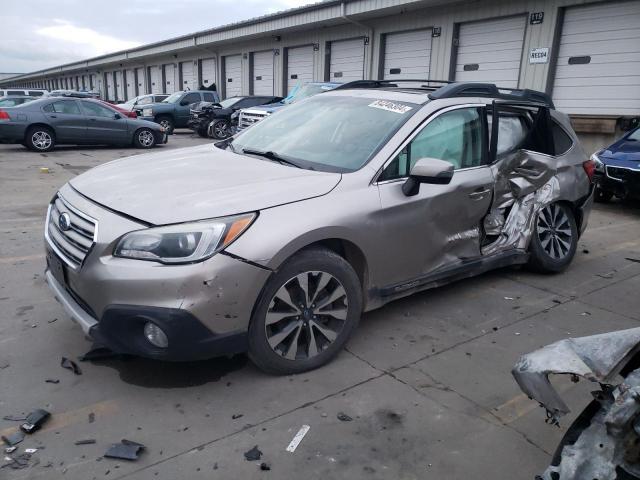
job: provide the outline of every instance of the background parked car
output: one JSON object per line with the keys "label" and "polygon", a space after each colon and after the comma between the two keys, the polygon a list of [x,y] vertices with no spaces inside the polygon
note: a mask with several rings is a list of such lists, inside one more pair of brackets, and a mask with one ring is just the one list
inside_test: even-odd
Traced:
{"label": "background parked car", "polygon": [[39,97],[48,95],[50,93],[46,90],[42,89],[0,89],[0,97],[11,96],[26,96]]}
{"label": "background parked car", "polygon": [[155,103],[136,109],[138,116],[145,120],[153,121],[163,126],[168,134],[171,134],[175,128],[187,127],[190,116],[190,105],[196,103],[203,101],[210,102],[219,102],[219,97],[216,91],[200,91],[180,91],[172,94],[160,103]]}
{"label": "background parked car", "polygon": [[[282,97],[272,96],[239,96],[228,98],[218,103],[205,102],[201,102],[193,106],[188,124],[189,128],[197,132],[200,136],[205,137],[209,136],[218,139],[224,139],[233,134],[234,121],[232,120],[233,114],[242,109],[262,105],[267,105],[277,103],[283,101]],[[235,122],[237,122],[237,117],[235,117]]]}
{"label": "background parked car", "polygon": [[614,195],[620,199],[631,198],[640,198],[640,126],[628,133],[611,145],[593,154],[591,158],[596,164],[596,180],[597,186],[595,200],[602,202],[608,202]]}
{"label": "background parked car", "polygon": [[52,150],[56,144],[121,145],[134,145],[139,148],[150,148],[160,143],[166,143],[167,138],[163,127],[154,123],[126,117],[113,108],[100,101],[93,99],[66,97],[48,97],[13,107],[0,109],[0,143],[19,143],[35,151],[44,152]]}
{"label": "background parked car", "polygon": [[122,109],[130,111],[134,111],[136,107],[142,107],[149,104],[162,102],[164,100],[170,95],[167,94],[149,94],[145,95],[141,95],[131,99],[126,102],[117,104],[116,105]]}
{"label": "background parked car", "polygon": [[65,97],[88,98],[99,98],[99,95],[94,92],[82,92],[74,90],[54,90],[49,93],[49,96],[58,97],[67,96]]}
{"label": "background parked car", "polygon": [[101,103],[113,109],[122,114],[122,115],[127,117],[136,119],[137,115],[135,111],[127,110],[122,108],[118,105],[114,105],[110,103],[103,100],[97,100]]}
{"label": "background parked car", "polygon": [[37,99],[39,97],[27,96],[11,96],[0,99],[0,107],[12,107],[26,103]]}

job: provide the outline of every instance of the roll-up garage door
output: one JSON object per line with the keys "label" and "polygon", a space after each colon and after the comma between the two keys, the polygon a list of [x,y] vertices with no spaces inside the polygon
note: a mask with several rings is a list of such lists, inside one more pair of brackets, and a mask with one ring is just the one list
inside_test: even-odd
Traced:
{"label": "roll-up garage door", "polygon": [[114,83],[113,72],[108,72],[105,74],[106,78],[107,96],[107,100],[111,101],[115,100],[115,94]]}
{"label": "roll-up garage door", "polygon": [[511,88],[517,88],[519,79],[526,22],[526,16],[512,17],[461,24],[459,29],[455,76],[456,81],[473,81],[494,83],[500,87]]}
{"label": "roll-up garage door", "polygon": [[236,96],[242,94],[242,83],[241,60],[241,55],[224,56],[225,80],[225,98]]}
{"label": "roll-up garage door", "polygon": [[640,115],[640,1],[610,2],[594,5],[567,8],[564,17],[554,81],[553,96],[557,108],[567,113],[576,114],[624,115]]}
{"label": "roll-up garage door", "polygon": [[147,84],[145,80],[144,68],[140,67],[135,70],[136,74],[137,90],[137,95],[143,95],[147,93]]}
{"label": "roll-up garage door", "polygon": [[162,77],[160,67],[158,66],[149,67],[149,73],[150,81],[151,93],[163,93]]}
{"label": "roll-up garage door", "polygon": [[180,77],[181,79],[180,90],[192,90],[197,89],[196,81],[194,73],[194,65],[193,61],[189,60],[190,61],[180,62]]}
{"label": "roll-up garage door", "polygon": [[330,66],[329,81],[346,82],[364,79],[364,38],[357,38],[357,39],[334,41],[330,43]]}
{"label": "roll-up garage door", "polygon": [[90,86],[91,90],[97,90],[98,88],[98,87],[95,74],[91,74],[90,77]]}
{"label": "roll-up garage door", "polygon": [[123,72],[121,71],[116,71],[116,90],[117,100],[122,101],[124,100],[124,87]]}
{"label": "roll-up garage door", "polygon": [[430,75],[431,39],[431,29],[425,29],[416,31],[393,33],[385,35],[384,46],[384,68],[383,79],[395,80],[408,79],[428,79]]}
{"label": "roll-up garage door", "polygon": [[136,88],[135,75],[134,70],[130,69],[125,71],[125,79],[127,99],[132,99],[136,97]]}
{"label": "roll-up garage door", "polygon": [[287,49],[287,93],[290,93],[295,86],[304,84],[313,81],[314,61],[314,52],[312,44],[307,46],[297,47]]}
{"label": "roll-up garage door", "polygon": [[165,64],[164,67],[164,75],[165,85],[164,92],[168,94],[174,93],[176,90],[175,72],[175,68],[174,64]]}
{"label": "roll-up garage door", "polygon": [[89,90],[89,82],[88,75],[83,75],[82,78],[82,88],[85,90]]}
{"label": "roll-up garage door", "polygon": [[267,51],[257,52],[252,53],[252,93],[255,95],[274,95],[274,55],[272,50]]}
{"label": "roll-up garage door", "polygon": [[201,68],[201,82],[202,86],[206,87],[210,86],[216,82],[216,59],[203,59],[200,66]]}

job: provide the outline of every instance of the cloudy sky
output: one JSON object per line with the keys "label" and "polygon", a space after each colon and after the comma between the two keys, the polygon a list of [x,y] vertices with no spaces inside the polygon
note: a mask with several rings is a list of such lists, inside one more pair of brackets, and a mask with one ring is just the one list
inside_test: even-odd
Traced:
{"label": "cloudy sky", "polygon": [[318,0],[103,0],[1,0],[0,57],[0,72],[25,73],[173,37],[315,2]]}

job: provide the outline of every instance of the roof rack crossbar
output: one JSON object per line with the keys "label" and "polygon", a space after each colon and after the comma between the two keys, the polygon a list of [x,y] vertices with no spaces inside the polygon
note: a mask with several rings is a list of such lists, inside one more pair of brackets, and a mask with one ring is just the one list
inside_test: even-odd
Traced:
{"label": "roof rack crossbar", "polygon": [[555,109],[551,96],[543,92],[527,89],[502,88],[490,83],[460,82],[455,82],[444,86],[429,95],[432,100],[437,99],[468,96],[479,97],[488,97],[502,100],[520,102],[525,102],[529,104],[536,103]]}

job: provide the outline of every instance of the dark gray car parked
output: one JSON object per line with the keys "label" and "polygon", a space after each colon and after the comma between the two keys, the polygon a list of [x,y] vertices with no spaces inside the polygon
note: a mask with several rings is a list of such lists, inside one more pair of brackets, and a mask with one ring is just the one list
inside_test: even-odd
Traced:
{"label": "dark gray car parked", "polygon": [[35,151],[43,152],[52,150],[56,144],[115,145],[133,145],[139,148],[150,148],[160,143],[166,143],[167,136],[163,127],[155,123],[126,117],[117,111],[102,103],[93,99],[75,98],[50,97],[9,108],[0,108],[0,143],[19,143]]}

